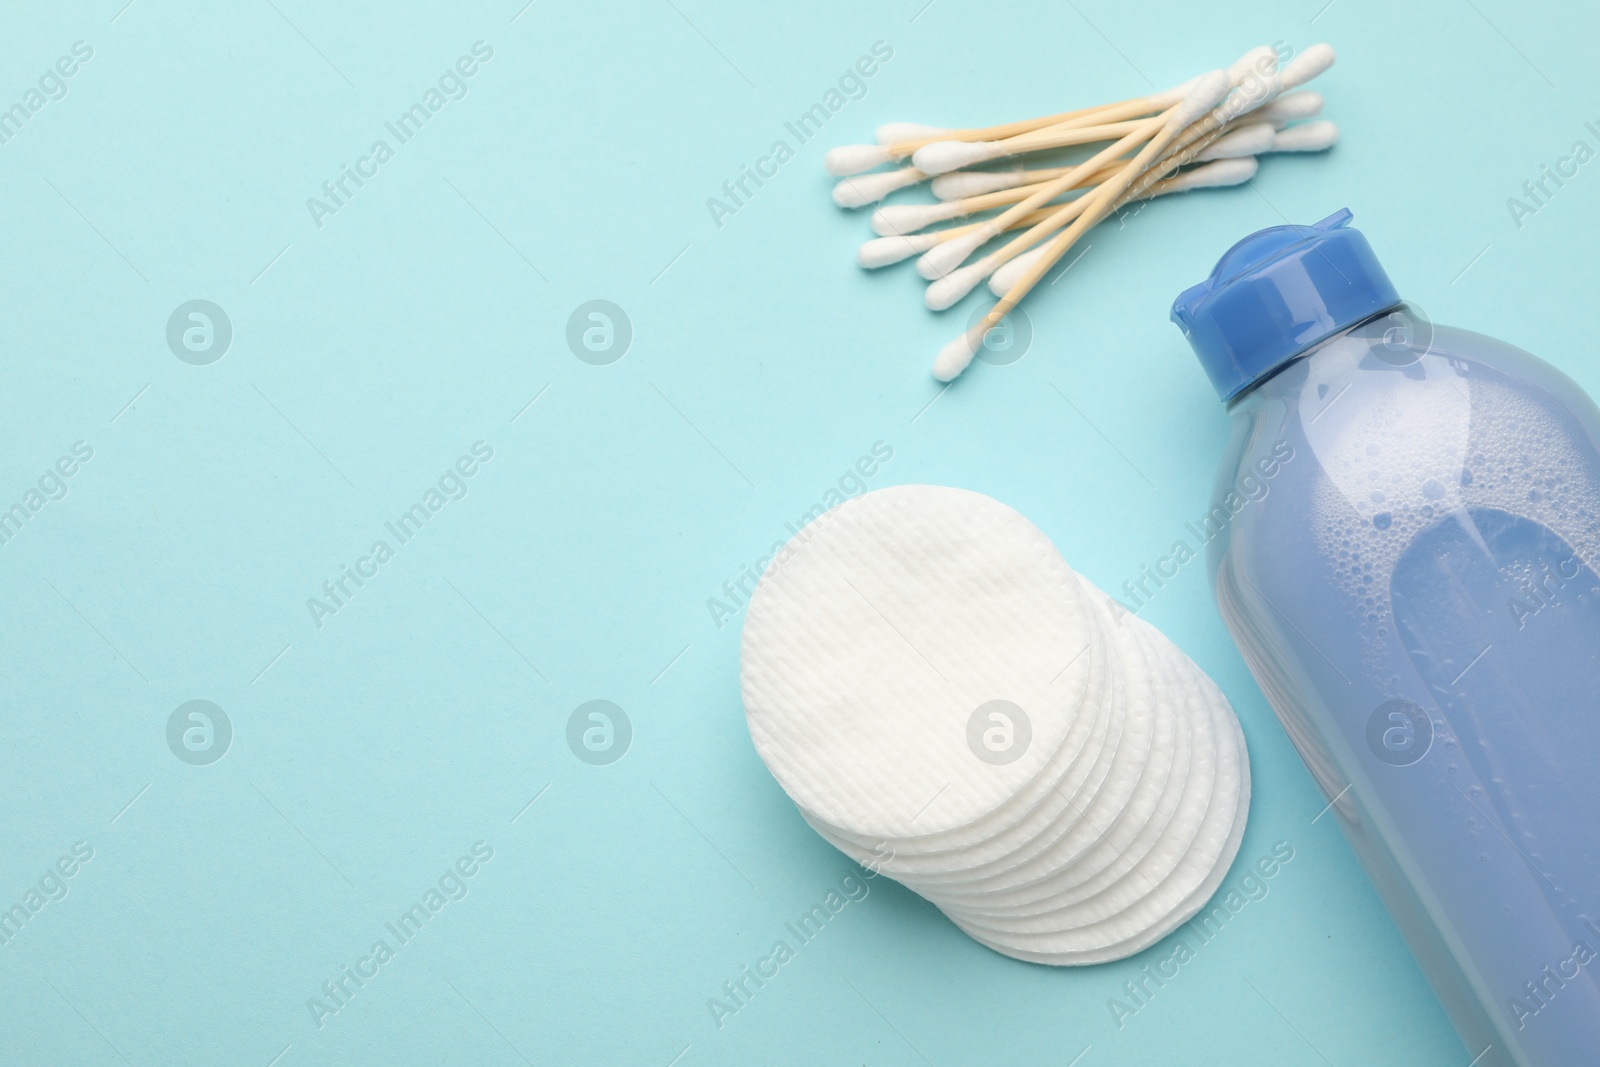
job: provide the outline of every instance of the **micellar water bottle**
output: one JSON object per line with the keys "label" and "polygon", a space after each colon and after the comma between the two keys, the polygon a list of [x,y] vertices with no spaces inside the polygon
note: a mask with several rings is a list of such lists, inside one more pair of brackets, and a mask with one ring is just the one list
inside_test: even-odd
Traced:
{"label": "micellar water bottle", "polygon": [[[1478,1066],[1559,1067],[1600,1062],[1600,577],[1600,410],[1570,379],[1528,353],[1477,334],[1433,325],[1401,299],[1346,209],[1313,226],[1278,226],[1249,235],[1224,254],[1208,279],[1180,295],[1172,311],[1230,412],[1233,433],[1216,484],[1209,563],[1220,612],[1260,685],[1326,797]],[[1241,499],[1240,484],[1271,488]]]}

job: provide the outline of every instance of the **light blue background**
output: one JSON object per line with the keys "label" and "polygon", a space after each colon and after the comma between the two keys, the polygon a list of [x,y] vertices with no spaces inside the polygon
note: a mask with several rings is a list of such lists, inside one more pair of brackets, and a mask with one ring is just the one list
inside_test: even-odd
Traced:
{"label": "light blue background", "polygon": [[[1316,792],[1224,632],[1196,562],[1144,611],[1229,693],[1250,741],[1256,793],[1241,864],[1289,841],[1294,861],[1121,1030],[1106,1002],[1164,949],[1113,965],[1065,971],[1015,963],[971,943],[919,898],[880,878],[720,1029],[705,1004],[852,867],[808,830],[752,752],[737,693],[737,620],[718,629],[706,606],[879,440],[895,453],[869,484],[935,482],[985,491],[1031,516],[1087,576],[1114,593],[1203,513],[1226,420],[1166,310],[1243,233],[1351,207],[1400,288],[1435,318],[1522,344],[1597,391],[1594,237],[1600,218],[1600,163],[1590,163],[1519,230],[1505,202],[1600,120],[1592,8],[1489,0],[999,5],[953,0],[777,6],[680,0],[601,6],[551,0],[422,5],[106,0],[0,16],[0,107],[82,39],[94,56],[0,151],[5,260],[0,507],[10,507],[79,439],[95,456],[1,551],[0,905],[10,905],[78,839],[95,855],[0,953],[0,1060],[21,1064],[953,1064],[1310,1063],[1466,1067],[1463,1051]],[[865,274],[851,260],[867,219],[832,207],[821,154],[891,119],[974,126],[1133,95],[1228,61],[1255,43],[1327,39],[1342,58],[1318,84],[1345,138],[1330,156],[1269,158],[1251,187],[1174,198],[1099,232],[1068,278],[1027,302],[1037,336],[1022,362],[975,369],[942,395],[926,368],[978,298],[941,317],[925,312],[908,268]],[[305,602],[480,439],[495,456],[338,614],[316,627]],[[494,58],[335,215],[315,226],[305,203],[479,39]],[[495,851],[469,885],[320,1029],[306,1005],[478,840]],[[720,229],[705,205],[880,39],[894,58]],[[572,309],[599,297],[623,306],[635,331],[625,359],[604,368],[578,361],[563,339]],[[198,697],[225,708],[235,733],[225,758],[198,768],[175,759],[164,733],[174,707]],[[590,767],[566,747],[567,715],[593,697],[623,706],[636,734],[620,763]],[[165,344],[172,309],[197,297],[224,307],[235,337],[219,363],[186,365]]]}

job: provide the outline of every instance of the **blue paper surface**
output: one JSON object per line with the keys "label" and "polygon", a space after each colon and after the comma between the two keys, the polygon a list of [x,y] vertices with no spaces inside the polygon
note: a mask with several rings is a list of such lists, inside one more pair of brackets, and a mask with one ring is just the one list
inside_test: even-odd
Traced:
{"label": "blue paper surface", "polygon": [[[18,905],[0,948],[0,1060],[21,1064],[1014,1063],[1467,1064],[1460,1045],[1221,625],[1197,559],[1140,608],[1224,687],[1249,738],[1256,793],[1225,922],[1111,966],[1050,970],[981,949],[910,892],[876,878],[805,940],[789,926],[859,870],[810,832],[752,751],[736,686],[740,609],[759,561],[830,494],[919,481],[994,495],[1043,527],[1073,565],[1115,596],[1170,552],[1205,508],[1227,421],[1166,309],[1244,233],[1350,207],[1400,290],[1434,318],[1518,343],[1597,391],[1594,232],[1600,217],[1600,80],[1589,58],[1597,26],[1584,4],[1464,3],[980,4],[957,0],[782,7],[690,0],[330,6],[287,0],[225,5],[113,0],[0,14],[0,192],[6,211],[0,508],[23,511],[1,530],[0,909]],[[975,126],[1117,99],[1174,83],[1265,41],[1300,49],[1321,39],[1339,48],[1340,63],[1315,84],[1344,137],[1329,155],[1268,158],[1250,186],[1174,197],[1091,233],[1082,260],[1024,305],[1034,336],[1019,361],[978,365],[947,391],[927,375],[933,356],[984,299],[929,314],[908,266],[866,274],[852,260],[867,218],[833,207],[821,155],[891,119]]]}

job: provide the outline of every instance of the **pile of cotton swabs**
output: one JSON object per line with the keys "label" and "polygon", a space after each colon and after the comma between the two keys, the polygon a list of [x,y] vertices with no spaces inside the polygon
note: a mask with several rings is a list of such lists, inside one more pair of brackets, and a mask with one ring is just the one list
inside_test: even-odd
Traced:
{"label": "pile of cotton swabs", "polygon": [[[842,178],[832,194],[840,207],[859,208],[931,178],[936,204],[885,206],[873,212],[872,227],[881,236],[860,246],[859,264],[874,269],[918,254],[917,270],[930,281],[924,301],[931,310],[947,309],[986,279],[999,300],[985,317],[939,352],[932,371],[940,381],[951,381],[970,364],[985,338],[1087,231],[1130,202],[1198,188],[1241,184],[1255,175],[1259,153],[1324,150],[1337,140],[1337,127],[1326,121],[1289,125],[1320,113],[1323,97],[1311,91],[1292,92],[1333,65],[1333,47],[1317,43],[1279,69],[1277,52],[1268,45],[1251,50],[1227,69],[1210,72],[1166,91],[1101,106],[979,129],[944,129],[894,122],[877,129],[878,144],[841,146],[825,156],[829,172]],[[1036,169],[966,170],[975,164],[1103,141],[1106,146],[1076,165]],[[1010,231],[1021,231],[992,252],[972,258],[987,242]],[[964,225],[924,232],[933,223],[982,214]],[[911,165],[870,173],[875,167],[909,159]]]}

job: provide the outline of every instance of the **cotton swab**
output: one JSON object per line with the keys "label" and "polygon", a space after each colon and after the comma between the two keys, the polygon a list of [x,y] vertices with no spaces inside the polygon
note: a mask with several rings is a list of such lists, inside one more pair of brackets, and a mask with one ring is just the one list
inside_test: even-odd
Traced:
{"label": "cotton swab", "polygon": [[[1333,63],[1333,49],[1325,45],[1311,49],[1282,73],[1276,70],[1276,52],[1266,56],[1267,48],[1252,50],[1230,67],[1226,75],[1231,91],[1215,108],[1175,136],[1165,152],[1176,154],[1205,136],[1209,159],[1239,157],[1270,149],[1272,125],[1264,123],[1229,142],[1215,143],[1231,122],[1273,102],[1283,91],[1286,73],[1290,83],[1299,84]],[[937,281],[925,295],[925,303],[936,311],[949,306],[1010,258],[1068,222],[1081,218],[1081,212],[1068,206],[1004,248],[969,268],[959,266],[984,240],[981,232],[974,232],[960,241],[933,248],[918,260],[919,274]],[[1149,181],[1154,182],[1161,175],[1151,175]]]}
{"label": "cotton swab", "polygon": [[824,157],[825,168],[829,174],[836,176],[850,176],[865,172],[896,159],[889,146],[873,144],[842,145],[829,150]]}
{"label": "cotton swab", "polygon": [[1277,133],[1270,122],[1251,122],[1238,127],[1222,135],[1207,148],[1196,156],[1197,162],[1204,162],[1253,156],[1270,150]]}
{"label": "cotton swab", "polygon": [[[1108,122],[1134,118],[1163,111],[1179,102],[1193,86],[1195,78],[1164,91],[1113,103],[984,128],[962,129],[940,129],[909,123],[892,123],[880,128],[878,144],[838,146],[827,153],[824,161],[827,172],[837,177],[851,176],[911,155],[926,144],[941,141],[961,142],[1005,139],[1068,123],[1085,124],[1103,119]],[[913,133],[903,141],[885,141],[887,135]]]}
{"label": "cotton swab", "polygon": [[[951,201],[987,195],[992,192],[1024,188],[1057,178],[1074,168],[1064,166],[1060,167],[1025,170],[1020,168],[1000,172],[960,171],[934,177],[930,187],[936,197],[943,201]],[[1079,185],[1092,185],[1121,169],[1114,161],[1085,178]],[[1024,194],[1018,194],[1014,199],[1022,199]]]}
{"label": "cotton swab", "polygon": [[[1315,152],[1335,143],[1339,130],[1330,122],[1296,122],[1321,114],[1322,94],[1297,89],[1334,63],[1334,49],[1318,43],[1280,66],[1277,47],[1254,47],[1224,69],[1198,76],[1168,90],[1107,104],[982,128],[950,128],[907,122],[885,123],[875,131],[875,144],[842,146],[827,153],[826,168],[840,178],[832,197],[842,207],[863,207],[928,180],[937,203],[879,205],[871,214],[872,228],[879,236],[862,244],[855,255],[862,268],[875,268],[917,256],[916,270],[930,281],[923,298],[933,310],[950,306],[986,279],[999,299],[978,322],[942,349],[932,368],[937,379],[950,381],[971,363],[986,334],[1022,301],[1088,231],[1130,203],[1193,189],[1241,184],[1257,173],[1259,155],[1272,152]],[[993,170],[968,170],[972,165],[1079,145],[1094,145],[1090,157],[1076,164],[1031,169],[1020,163]],[[978,250],[1004,232],[1012,235],[984,255]],[[974,217],[940,229],[927,228],[965,216]],[[873,174],[865,172],[897,160],[901,164]]]}
{"label": "cotton swab", "polygon": [[1308,82],[1323,73],[1333,65],[1336,60],[1336,52],[1330,44],[1320,43],[1311,46],[1291,60],[1282,72],[1283,88],[1285,92]]}
{"label": "cotton swab", "polygon": [[[1255,123],[1227,134],[1218,132],[1186,154],[1166,156],[1141,176],[1138,185],[1115,202],[1112,211],[1130,202],[1194,188],[1246,182],[1256,172],[1255,152],[1270,150],[1275,134],[1269,123]],[[1080,198],[1050,215],[1005,248],[970,265],[954,269],[928,286],[924,301],[931,310],[943,310],[961,299],[987,276],[995,294],[1003,296],[1048,250],[1047,246],[1024,252],[1020,250],[1080,215],[1089,205],[1089,198]],[[1198,161],[1218,160],[1232,163],[1246,157],[1249,163],[1226,167],[1213,165],[1162,179],[1192,158]]]}
{"label": "cotton swab", "polygon": [[864,242],[857,250],[857,263],[864,268],[874,269],[895,263],[928,250],[938,243],[938,232],[903,235],[882,236]]}
{"label": "cotton swab", "polygon": [[[1202,77],[1184,100],[1159,116],[1159,126],[1126,168],[1123,175],[1096,188],[1087,206],[1071,224],[1049,243],[1047,252],[979,322],[941,350],[933,368],[934,376],[942,381],[951,381],[969,365],[988,330],[998,325],[1083,233],[1108,213],[1114,200],[1127,190],[1147,166],[1191,125],[1210,113],[1234,87],[1227,71],[1215,71]],[[953,241],[942,247],[956,246],[960,241]]]}
{"label": "cotton swab", "polygon": [[1287,92],[1260,110],[1257,117],[1262,121],[1270,122],[1280,128],[1288,123],[1313,117],[1321,113],[1324,103],[1323,95],[1317,92],[1306,90]]}
{"label": "cotton swab", "polygon": [[[911,233],[937,222],[1016,204],[1029,198],[1046,183],[1042,182],[935,204],[895,205],[880,208],[871,215],[871,224],[875,232],[885,236]],[[1086,172],[1081,165],[1028,173],[1036,175],[1042,174],[1053,180],[1072,174],[1074,179],[1066,191],[1095,184],[1117,172],[1121,168],[1113,161]]]}
{"label": "cotton swab", "polygon": [[[935,197],[944,201],[956,200],[1002,190],[1021,187],[1058,177],[1068,169],[1064,167],[1027,170],[1019,166],[1001,171],[958,171],[935,176],[932,181],[931,189]],[[1307,90],[1286,93],[1259,109],[1256,119],[1281,129],[1291,122],[1312,117],[1320,113],[1325,103],[1321,93]]]}
{"label": "cotton swab", "polygon": [[976,164],[1023,153],[1085,144],[1116,138],[1140,128],[1141,122],[1131,119],[1120,122],[1083,126],[1063,124],[1007,139],[971,142],[955,141],[939,141],[922,146],[912,156],[916,168],[930,175],[938,175]]}
{"label": "cotton swab", "polygon": [[[1054,180],[1025,188],[1027,194],[996,217],[987,221],[970,233],[930,251],[937,260],[926,263],[919,261],[919,268],[942,275],[954,269],[979,247],[1023,214],[1041,206],[1070,189],[1086,177],[1140,143],[1145,143],[1161,129],[1168,116],[1184,106],[1179,104],[1141,124],[1139,128]],[[929,217],[951,218],[967,212],[967,206],[985,197],[931,206]],[[1008,190],[987,195],[1002,198],[1015,191]],[[874,214],[879,215],[885,214],[885,209]]]}
{"label": "cotton swab", "polygon": [[[1157,99],[1161,94],[1118,104],[1083,109],[985,128],[941,130],[887,143],[839,146],[826,152],[824,163],[829,174],[841,177],[861,173],[895,160],[908,157],[925,144],[940,141],[955,141],[986,140],[1011,137],[1070,121],[1089,118],[1099,113],[1146,100]],[[916,124],[887,124],[891,126],[910,126]]]}
{"label": "cotton swab", "polygon": [[[1142,199],[1198,188],[1241,184],[1255,175],[1258,165],[1253,156],[1259,152],[1309,152],[1325,150],[1337,142],[1338,130],[1334,122],[1321,121],[1274,132],[1268,122],[1255,122],[1219,137],[1194,157],[1197,161],[1218,160],[1209,164],[1157,182]],[[998,296],[1003,296],[1048,249],[1040,248],[1019,255],[994,271],[989,280],[989,287]],[[1117,206],[1130,202],[1126,196]],[[1246,147],[1256,151],[1245,152]]]}
{"label": "cotton swab", "polygon": [[[978,225],[974,223],[935,231],[878,237],[865,242],[858,248],[857,259],[861,266],[872,270],[929,250],[944,241],[954,239]],[[1049,214],[1048,209],[1042,209],[1023,217],[1012,228],[1021,228],[1035,224]]]}
{"label": "cotton swab", "polygon": [[[1029,195],[994,221],[1001,223],[987,233],[976,231],[957,242],[950,242],[924,255],[918,262],[919,273],[931,278],[941,277],[954,270],[970,255],[996,233],[1016,214],[1040,206],[1075,184],[1082,183],[1091,164],[1106,164],[1149,137],[1160,137],[1161,124],[1152,118],[1139,123],[1119,141],[1087,162],[1044,185],[1029,187]],[[1237,87],[1249,85],[1258,92],[1232,94],[1243,99],[1248,95],[1251,104],[1234,104],[1230,112],[1228,101],[1221,102],[1214,124],[1220,126],[1253,106],[1260,107],[1282,91],[1275,50],[1267,46],[1260,46],[1245,53],[1226,70],[1203,75],[1184,83],[1185,95],[1173,101],[1159,118],[1163,118],[1195,97],[1195,92],[1203,82],[1210,92],[1227,94]],[[918,165],[924,172],[935,173],[952,156],[937,156]],[[1109,118],[1111,111],[1101,112],[1097,119]],[[1170,100],[1173,90],[1159,95]],[[935,147],[927,145],[919,154]],[[1002,197],[1005,190],[991,195]]]}
{"label": "cotton swab", "polygon": [[[1195,189],[1227,187],[1242,184],[1254,177],[1258,170],[1258,161],[1252,157],[1222,159],[1194,169],[1176,174],[1155,184],[1141,199],[1149,199]],[[988,279],[988,287],[997,296],[1004,296],[1031,266],[1045,253],[1046,249],[1042,247],[1022,253],[996,270]],[[1118,203],[1119,207],[1130,201],[1125,197]]]}
{"label": "cotton swab", "polygon": [[879,201],[896,190],[914,185],[926,179],[927,175],[913,166],[897,170],[843,177],[835,186],[832,194],[835,204],[845,208],[860,208]]}
{"label": "cotton swab", "polygon": [[1338,127],[1333,122],[1323,120],[1286,128],[1277,132],[1270,152],[1315,152],[1324,150],[1336,143],[1339,134]]}
{"label": "cotton swab", "polygon": [[1021,167],[1015,167],[1004,171],[957,171],[935,176],[930,185],[933,196],[942,201],[950,201],[1035,183],[1045,171],[1029,171]]}

